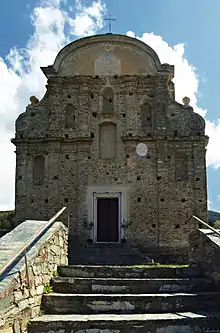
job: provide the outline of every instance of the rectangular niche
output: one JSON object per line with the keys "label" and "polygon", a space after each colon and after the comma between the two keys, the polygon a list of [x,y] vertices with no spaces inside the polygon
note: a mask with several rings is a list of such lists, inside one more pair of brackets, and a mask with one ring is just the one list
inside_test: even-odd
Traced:
{"label": "rectangular niche", "polygon": [[106,122],[99,125],[99,157],[102,159],[115,159],[117,154],[117,129],[116,124],[110,122]]}

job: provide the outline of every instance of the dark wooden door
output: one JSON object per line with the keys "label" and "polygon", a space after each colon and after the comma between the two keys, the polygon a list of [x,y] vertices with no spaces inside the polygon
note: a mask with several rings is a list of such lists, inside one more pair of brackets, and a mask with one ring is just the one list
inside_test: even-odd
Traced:
{"label": "dark wooden door", "polygon": [[97,198],[97,242],[118,242],[119,238],[119,215],[118,217],[119,209],[119,202],[118,198]]}

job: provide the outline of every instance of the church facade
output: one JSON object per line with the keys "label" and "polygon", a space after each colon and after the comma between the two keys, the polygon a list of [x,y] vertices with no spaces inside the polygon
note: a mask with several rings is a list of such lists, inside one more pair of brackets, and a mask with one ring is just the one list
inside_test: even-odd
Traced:
{"label": "church facade", "polygon": [[132,246],[139,246],[145,251],[156,249],[163,251],[188,249],[188,236],[197,226],[191,215],[196,215],[206,220],[207,208],[206,167],[205,159],[207,139],[204,132],[205,126],[204,119],[193,111],[188,98],[183,98],[183,104],[176,103],[173,81],[174,67],[167,64],[161,64],[157,54],[148,46],[135,38],[114,34],[105,34],[83,38],[71,43],[62,49],[57,56],[53,65],[41,69],[48,79],[46,93],[41,101],[32,96],[25,112],[20,115],[16,122],[16,135],[12,141],[16,147],[16,218],[18,222],[28,219],[48,219],[65,205],[68,210],[64,219],[68,222],[70,238],[74,244],[99,243],[128,243]]}

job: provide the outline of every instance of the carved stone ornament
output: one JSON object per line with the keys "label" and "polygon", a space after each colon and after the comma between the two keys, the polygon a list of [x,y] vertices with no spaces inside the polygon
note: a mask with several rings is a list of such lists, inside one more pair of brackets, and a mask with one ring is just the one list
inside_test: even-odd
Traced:
{"label": "carved stone ornament", "polygon": [[35,97],[37,96],[32,96],[31,95],[30,100],[32,106],[38,104],[39,102],[39,100]]}
{"label": "carved stone ornament", "polygon": [[112,43],[105,43],[104,47],[105,51],[105,52],[109,52],[113,50],[114,49],[114,45],[113,47]]}
{"label": "carved stone ornament", "polygon": [[113,54],[109,53],[103,53],[105,54],[101,54],[95,61],[95,74],[98,75],[120,75],[121,73],[121,63],[120,59]]}
{"label": "carved stone ornament", "polygon": [[190,105],[190,98],[188,97],[184,97],[182,100],[185,107],[189,107]]}
{"label": "carved stone ornament", "polygon": [[192,114],[188,122],[189,127],[194,130],[202,130],[203,128],[203,124],[200,118],[197,114],[193,113]]}

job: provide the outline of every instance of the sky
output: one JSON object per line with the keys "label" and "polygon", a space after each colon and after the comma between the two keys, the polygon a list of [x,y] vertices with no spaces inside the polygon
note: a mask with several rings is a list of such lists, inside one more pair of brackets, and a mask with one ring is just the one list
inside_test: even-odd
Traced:
{"label": "sky", "polygon": [[69,42],[86,36],[108,32],[108,23],[104,20],[110,13],[116,20],[112,26],[112,32],[131,36],[142,40],[156,51],[162,63],[168,63],[175,66],[175,75],[176,101],[181,102],[184,96],[189,96],[194,110],[206,118],[206,134],[210,137],[206,155],[207,165],[208,205],[210,209],[220,211],[220,107],[219,103],[220,47],[218,40],[220,29],[220,0],[214,0],[155,0],[48,0],[8,0],[1,2],[0,7],[0,140],[0,210],[14,209],[15,149],[10,140],[14,135],[14,129],[15,121],[19,114],[25,111],[31,95],[35,95],[41,100],[45,91],[46,79],[41,71],[39,66],[47,66],[52,64],[58,51]]}

